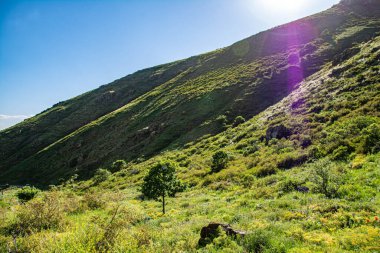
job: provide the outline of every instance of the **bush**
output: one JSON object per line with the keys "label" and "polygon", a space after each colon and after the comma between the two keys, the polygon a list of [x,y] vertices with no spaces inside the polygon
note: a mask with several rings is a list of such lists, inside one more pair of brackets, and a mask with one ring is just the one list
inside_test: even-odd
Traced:
{"label": "bush", "polygon": [[379,125],[374,123],[369,126],[362,131],[362,135],[364,136],[362,144],[362,148],[365,153],[376,153],[380,151],[380,129]]}
{"label": "bush", "polygon": [[297,156],[291,155],[285,156],[282,160],[278,162],[277,166],[282,169],[290,169],[296,166],[297,166],[301,165],[307,161],[308,157],[307,155],[302,154]]}
{"label": "bush", "polygon": [[323,149],[319,146],[314,146],[309,150],[308,155],[311,158],[318,159],[323,157],[326,156],[326,155]]}
{"label": "bush", "polygon": [[323,193],[326,197],[331,198],[337,197],[339,188],[343,183],[342,174],[338,172],[337,168],[331,161],[327,159],[317,161],[314,165],[314,168],[311,175],[311,181],[314,185],[313,191],[316,193]]}
{"label": "bush", "polygon": [[21,189],[17,191],[16,195],[19,200],[23,203],[24,203],[32,199],[41,191],[37,189],[38,188],[27,186],[26,186]]}
{"label": "bush", "polygon": [[95,174],[92,179],[93,179],[94,183],[97,184],[98,184],[107,180],[111,174],[111,172],[106,169],[99,168],[101,169],[96,170]]}
{"label": "bush", "polygon": [[222,151],[219,151],[215,153],[212,158],[213,159],[212,162],[211,171],[212,173],[216,173],[227,167],[228,160],[228,156],[226,152]]}
{"label": "bush", "polygon": [[351,153],[352,150],[354,150],[350,147],[344,146],[339,146],[338,148],[333,151],[332,158],[334,160],[346,160]]}
{"label": "bush", "polygon": [[113,163],[111,167],[111,172],[113,173],[121,170],[126,168],[127,167],[127,163],[123,160],[118,160],[114,162]]}
{"label": "bush", "polygon": [[257,144],[253,143],[253,144],[249,146],[244,150],[243,155],[245,156],[249,156],[247,155],[252,154],[258,151],[259,150],[259,146]]}
{"label": "bush", "polygon": [[272,235],[267,231],[262,229],[258,229],[253,232],[253,233],[248,235],[242,240],[242,244],[245,249],[249,252],[260,253],[270,248],[271,244],[271,237]]}
{"label": "bush", "polygon": [[234,128],[235,127],[245,122],[246,121],[244,117],[240,116],[237,116],[234,121],[233,124]]}
{"label": "bush", "polygon": [[101,208],[104,208],[106,204],[106,202],[104,199],[102,194],[98,193],[99,194],[93,193],[86,193],[83,197],[82,201],[84,205],[88,207],[89,209],[93,210]]}
{"label": "bush", "polygon": [[279,188],[283,193],[288,193],[297,190],[304,182],[299,181],[295,179],[290,179],[288,178],[286,179],[280,183]]}
{"label": "bush", "polygon": [[277,253],[284,253],[289,251],[294,245],[294,240],[284,237],[281,232],[277,229],[268,227],[267,229],[259,228],[239,240],[239,244],[242,245],[245,250],[244,252],[260,253],[264,252]]}
{"label": "bush", "polygon": [[265,177],[271,175],[276,174],[278,170],[275,164],[271,163],[267,163],[262,166],[263,167],[258,167],[254,173],[255,176],[260,177]]}
{"label": "bush", "polygon": [[60,202],[60,198],[56,192],[46,193],[42,198],[35,198],[19,208],[16,212],[16,216],[14,222],[7,228],[8,234],[19,235],[25,235],[47,229],[56,229],[60,227],[65,223],[64,214],[62,206]]}
{"label": "bush", "polygon": [[300,139],[300,144],[302,148],[306,148],[310,146],[312,144],[312,140],[310,136],[306,135],[302,135]]}

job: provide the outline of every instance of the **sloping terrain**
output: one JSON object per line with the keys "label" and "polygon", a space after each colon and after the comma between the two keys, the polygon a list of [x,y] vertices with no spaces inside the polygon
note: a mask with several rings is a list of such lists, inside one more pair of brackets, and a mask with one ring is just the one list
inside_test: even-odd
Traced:
{"label": "sloping terrain", "polygon": [[[60,124],[47,126],[43,115],[57,115],[53,108],[30,120],[1,132],[1,151],[11,144],[10,134],[31,124],[45,124],[48,129],[40,134],[47,144],[32,151],[34,146],[25,139],[25,145],[32,154],[13,152],[14,156],[1,160],[0,183],[38,183],[42,186],[62,181],[35,195],[28,201],[24,200],[33,189],[12,187],[3,191],[0,196],[0,252],[180,252],[329,253],[380,252],[380,43],[379,0],[345,0],[326,11],[259,34],[217,51],[139,72],[125,78],[129,80],[140,72],[139,83],[128,81],[124,86],[117,82],[86,94],[95,103],[97,95],[119,93],[120,103],[116,109],[92,119],[66,134],[50,136],[50,128],[59,129]],[[161,214],[162,207],[159,201],[149,200],[141,192],[143,179],[150,169],[161,161],[171,161],[175,166],[178,178],[186,187],[183,192],[167,197],[166,214]],[[201,229],[211,222],[230,224],[234,229],[246,231],[245,237],[232,237],[220,230],[203,245],[198,245]],[[218,172],[212,169],[214,162],[212,156],[221,151],[228,158]],[[85,110],[95,110],[81,97],[61,103],[82,110],[84,104],[90,106]],[[145,88],[126,98],[122,89],[135,89],[139,84]],[[126,159],[118,166],[110,165],[118,159]],[[92,177],[93,171],[101,167],[113,171],[100,170]],[[21,132],[19,138],[33,138]],[[166,78],[154,79],[167,71]]]}
{"label": "sloping terrain", "polygon": [[[368,253],[379,252],[380,228],[380,144],[380,35],[368,40],[354,45],[333,61],[326,63],[323,68],[300,83],[295,90],[274,105],[269,107],[243,123],[233,126],[218,134],[188,143],[181,149],[165,151],[144,161],[140,160],[128,163],[124,168],[99,180],[97,176],[84,182],[73,178],[38,195],[28,202],[19,204],[15,196],[16,189],[9,189],[0,200],[0,216],[5,218],[0,225],[0,250],[18,250],[22,252],[238,252],[279,252],[302,253],[318,252],[347,253],[359,252]],[[167,214],[161,215],[161,202],[145,200],[140,192],[141,183],[149,168],[161,160],[169,160],[177,163],[178,178],[187,185],[187,189],[173,198],[167,198]],[[244,238],[234,238],[221,231],[203,247],[198,245],[201,229],[211,222],[229,223],[233,228],[249,232]],[[220,151],[227,153],[229,158],[225,168],[215,173],[211,173],[212,155]]]}
{"label": "sloping terrain", "polygon": [[380,31],[379,18],[380,7],[376,1],[369,1],[367,5],[349,4],[339,4],[324,12],[263,32],[223,49],[177,62],[141,71],[78,97],[58,104],[50,109],[18,125],[0,133],[0,183],[37,183],[46,185],[57,182],[61,178],[68,178],[75,173],[83,178],[90,177],[94,170],[102,166],[108,166],[115,160],[121,158],[132,161],[148,158],[164,150],[178,148],[205,135],[222,132],[232,124],[238,115],[248,119],[277,103],[297,88],[300,82],[332,62],[333,66],[359,52],[355,44],[368,41]]}

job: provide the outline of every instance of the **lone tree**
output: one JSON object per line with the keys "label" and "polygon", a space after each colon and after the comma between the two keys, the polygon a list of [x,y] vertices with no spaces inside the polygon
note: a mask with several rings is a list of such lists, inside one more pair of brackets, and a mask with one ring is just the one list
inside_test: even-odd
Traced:
{"label": "lone tree", "polygon": [[174,197],[176,193],[184,190],[184,187],[181,182],[177,179],[175,174],[176,166],[169,161],[161,161],[154,166],[150,168],[149,173],[144,177],[144,181],[141,190],[145,197],[159,201],[161,197],[162,205],[162,211],[165,215],[165,197],[167,196]]}

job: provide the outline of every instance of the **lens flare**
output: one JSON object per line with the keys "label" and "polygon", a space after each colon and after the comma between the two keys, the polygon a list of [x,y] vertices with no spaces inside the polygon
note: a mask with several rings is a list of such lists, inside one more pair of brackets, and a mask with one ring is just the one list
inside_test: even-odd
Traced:
{"label": "lens flare", "polygon": [[257,5],[266,10],[267,11],[280,12],[296,12],[302,9],[306,5],[307,1],[305,0],[257,0]]}

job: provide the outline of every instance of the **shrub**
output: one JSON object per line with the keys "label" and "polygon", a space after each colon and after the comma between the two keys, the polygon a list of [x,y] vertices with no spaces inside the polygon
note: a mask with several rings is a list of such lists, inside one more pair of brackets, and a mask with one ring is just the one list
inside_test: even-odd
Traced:
{"label": "shrub", "polygon": [[255,172],[254,173],[255,176],[260,177],[265,177],[271,175],[276,174],[278,170],[275,164],[271,163],[267,163],[262,166],[257,168]]}
{"label": "shrub", "polygon": [[282,160],[277,163],[278,167],[282,169],[288,169],[301,165],[307,161],[308,157],[307,155],[302,154],[298,156],[291,155],[285,156]]}
{"label": "shrub", "polygon": [[104,199],[102,194],[98,193],[99,194],[93,193],[86,193],[83,197],[82,201],[84,205],[88,207],[89,209],[93,210],[101,208],[104,208],[106,204],[106,202]]}
{"label": "shrub", "polygon": [[100,220],[99,224],[98,224],[101,229],[101,236],[96,243],[95,248],[97,252],[110,252],[116,241],[117,236],[120,232],[124,228],[129,224],[129,220],[124,218],[124,212],[123,208],[119,205],[110,210],[110,214],[111,218],[106,220]]}
{"label": "shrub", "polygon": [[338,171],[335,165],[331,161],[327,159],[317,161],[314,165],[314,168],[311,175],[311,180],[314,184],[313,192],[318,193],[323,193],[326,197],[331,198],[337,197],[338,190],[343,183],[342,175]]}
{"label": "shrub", "polygon": [[271,248],[272,244],[271,242],[273,235],[272,233],[263,229],[256,229],[256,230],[252,232],[253,233],[247,235],[241,240],[241,244],[246,250],[248,252],[258,253],[265,252]]}
{"label": "shrub", "polygon": [[302,135],[300,139],[300,144],[302,148],[306,148],[310,146],[312,144],[312,140],[310,136],[306,135]]}
{"label": "shrub", "polygon": [[366,161],[366,156],[362,155],[358,155],[352,160],[351,164],[351,168],[354,169],[361,169],[365,163]]}
{"label": "shrub", "polygon": [[206,238],[205,243],[208,244],[205,248],[206,253],[207,252],[241,252],[242,249],[234,239],[233,237],[227,235],[227,233],[219,226],[215,234],[210,237],[212,238]]}
{"label": "shrub", "polygon": [[228,160],[228,156],[226,152],[222,151],[215,152],[212,158],[212,162],[211,171],[212,173],[216,173],[227,167]]}
{"label": "shrub", "polygon": [[299,189],[300,186],[303,185],[304,182],[299,181],[299,180],[287,178],[288,179],[286,179],[280,183],[279,187],[280,189],[283,193],[288,193]]}
{"label": "shrub", "polygon": [[26,186],[21,189],[17,191],[16,195],[19,200],[23,203],[24,203],[32,199],[40,192],[37,188],[28,186]]}
{"label": "shrub", "polygon": [[223,115],[219,115],[216,119],[217,124],[222,128],[226,128],[228,123],[228,121],[227,116]]}
{"label": "shrub", "polygon": [[235,127],[245,122],[246,121],[244,117],[240,116],[237,116],[234,121],[233,124],[234,128]]}
{"label": "shrub", "polygon": [[118,160],[114,162],[113,163],[111,167],[111,172],[113,173],[121,170],[126,168],[127,167],[127,163],[123,160]]}
{"label": "shrub", "polygon": [[111,172],[106,169],[103,169],[101,168],[97,170],[96,171],[92,179],[95,184],[98,184],[107,180],[111,174]]}
{"label": "shrub", "polygon": [[259,146],[257,144],[253,143],[253,144],[249,146],[244,150],[243,155],[245,156],[249,156],[247,155],[252,154],[258,151],[259,150]]}
{"label": "shrub", "polygon": [[339,146],[338,148],[333,151],[332,158],[334,160],[346,160],[351,153],[352,149],[351,147],[343,146]]}
{"label": "shrub", "polygon": [[364,136],[362,144],[362,148],[365,153],[376,153],[380,151],[380,126],[377,124],[373,123],[362,131],[362,135]]}
{"label": "shrub", "polygon": [[323,149],[319,146],[314,146],[309,150],[308,155],[311,158],[318,159],[324,157],[326,155]]}
{"label": "shrub", "polygon": [[7,229],[10,234],[17,235],[25,235],[47,229],[56,229],[60,227],[65,223],[64,214],[62,206],[60,202],[60,198],[56,192],[50,192],[52,193],[47,193],[41,198],[35,198],[19,208],[16,212],[16,216],[14,221]]}

